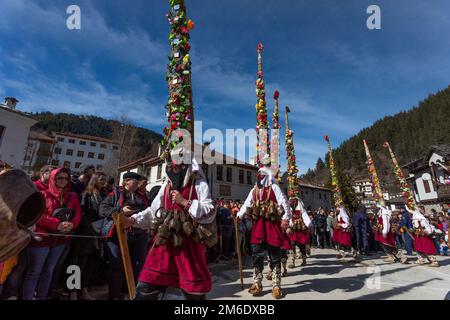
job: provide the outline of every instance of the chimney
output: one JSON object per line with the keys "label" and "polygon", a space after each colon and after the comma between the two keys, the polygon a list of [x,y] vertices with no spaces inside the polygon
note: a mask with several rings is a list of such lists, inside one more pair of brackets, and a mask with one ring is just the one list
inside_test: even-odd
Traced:
{"label": "chimney", "polygon": [[19,101],[19,100],[13,97],[6,97],[4,100],[4,104],[2,105],[13,110],[15,110],[16,106]]}

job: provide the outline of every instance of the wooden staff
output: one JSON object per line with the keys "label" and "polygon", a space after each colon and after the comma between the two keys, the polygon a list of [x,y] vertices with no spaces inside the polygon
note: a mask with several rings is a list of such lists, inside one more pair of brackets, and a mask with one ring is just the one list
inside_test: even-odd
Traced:
{"label": "wooden staff", "polygon": [[238,231],[238,218],[236,217],[233,218],[234,222],[235,232],[236,250],[237,254],[238,262],[240,277],[241,289],[244,289],[243,276],[243,271],[242,260],[240,244]]}
{"label": "wooden staff", "polygon": [[128,288],[129,296],[130,300],[134,300],[136,296],[136,287],[133,270],[129,253],[129,249],[127,241],[126,229],[122,229],[122,220],[123,216],[119,212],[115,212],[112,216],[114,222],[116,227],[117,236],[119,241],[120,250],[124,268],[126,280]]}

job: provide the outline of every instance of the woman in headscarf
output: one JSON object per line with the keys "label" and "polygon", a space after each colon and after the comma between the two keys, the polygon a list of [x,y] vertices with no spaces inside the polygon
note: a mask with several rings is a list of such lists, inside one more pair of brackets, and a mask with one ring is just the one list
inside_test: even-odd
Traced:
{"label": "woman in headscarf", "polygon": [[[46,300],[54,269],[70,239],[70,238],[63,235],[72,233],[77,227],[81,219],[81,208],[76,194],[70,191],[70,173],[68,169],[64,168],[59,168],[51,171],[49,182],[49,189],[42,191],[45,201],[45,208],[43,214],[36,224],[35,232],[43,235],[41,241],[32,240],[27,250],[28,259],[27,270],[24,280],[23,287],[23,300],[29,300],[33,299],[35,291],[37,291],[37,300]],[[51,235],[45,235],[49,233],[61,233],[57,236]]]}

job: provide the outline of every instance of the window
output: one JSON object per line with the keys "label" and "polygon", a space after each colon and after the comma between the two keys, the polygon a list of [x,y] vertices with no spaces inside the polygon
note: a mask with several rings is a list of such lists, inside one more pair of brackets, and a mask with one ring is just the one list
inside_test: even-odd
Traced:
{"label": "window", "polygon": [[113,150],[118,150],[119,149],[118,146],[113,146]]}
{"label": "window", "polygon": [[321,201],[322,197],[322,194],[320,192],[319,194],[319,198]]}
{"label": "window", "polygon": [[91,141],[90,146],[95,147],[96,147],[96,143],[92,142]]}
{"label": "window", "polygon": [[226,181],[228,182],[232,182],[232,168],[226,168]]}
{"label": "window", "polygon": [[75,165],[75,169],[79,169],[82,163],[80,162],[76,162]]}
{"label": "window", "polygon": [[74,144],[75,143],[75,139],[69,139],[68,142]]}
{"label": "window", "polygon": [[66,151],[66,155],[71,156],[73,155],[73,150],[71,149],[67,149]]}
{"label": "window", "polygon": [[60,137],[59,136],[57,140],[60,142],[64,142],[66,140],[64,138]]}
{"label": "window", "polygon": [[223,167],[219,165],[217,167],[217,175],[216,180],[221,181],[223,180]]}
{"label": "window", "polygon": [[86,145],[86,141],[80,140],[79,144],[82,145]]}
{"label": "window", "polygon": [[104,154],[98,154],[98,159],[103,160],[104,158]]}
{"label": "window", "polygon": [[2,140],[5,131],[6,129],[6,127],[2,126],[0,126],[0,145],[1,145],[3,138]]}
{"label": "window", "polygon": [[160,164],[159,166],[158,164],[157,171],[157,180],[161,179],[162,169],[162,164]]}
{"label": "window", "polygon": [[97,171],[103,171],[103,166],[101,165],[97,165],[96,168]]}
{"label": "window", "polygon": [[78,157],[84,157],[84,151],[78,151],[77,154]]}
{"label": "window", "polygon": [[423,180],[424,190],[425,188],[425,193],[430,193],[431,191],[430,185],[430,181],[428,180]]}
{"label": "window", "polygon": [[252,175],[251,171],[247,171],[247,183],[248,185],[252,185],[253,184],[252,179]]}
{"label": "window", "polygon": [[88,158],[94,158],[95,157],[95,153],[93,152],[89,152],[88,154]]}
{"label": "window", "polygon": [[101,149],[102,148],[106,148],[106,144],[100,144]]}
{"label": "window", "polygon": [[62,149],[58,147],[55,147],[54,152],[56,154],[61,154],[62,153]]}
{"label": "window", "polygon": [[244,170],[239,170],[239,182],[240,184],[244,184]]}
{"label": "window", "polygon": [[64,166],[63,164],[64,168],[70,168],[71,162],[69,161],[64,161]]}
{"label": "window", "polygon": [[59,166],[59,160],[54,159],[51,161],[51,165],[57,167]]}
{"label": "window", "polygon": [[231,186],[229,185],[219,185],[219,192],[220,196],[224,196],[229,197],[231,196]]}

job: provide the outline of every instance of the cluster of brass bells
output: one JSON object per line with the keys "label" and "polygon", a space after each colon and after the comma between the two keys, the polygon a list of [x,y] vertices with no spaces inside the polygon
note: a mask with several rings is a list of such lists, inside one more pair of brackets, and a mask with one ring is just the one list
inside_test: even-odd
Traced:
{"label": "cluster of brass bells", "polygon": [[261,218],[272,221],[272,222],[281,220],[282,215],[284,214],[284,210],[281,206],[277,206],[273,201],[267,202],[269,203],[256,204],[252,207],[247,208],[246,212],[247,216],[251,216],[253,220],[257,220]]}
{"label": "cluster of brass bells", "polygon": [[190,237],[194,241],[198,243],[204,242],[209,248],[217,243],[217,232],[215,228],[215,221],[207,225],[199,224],[187,217],[184,212],[174,211],[162,212],[162,218],[158,219],[152,226],[151,230],[157,236],[156,245],[159,246],[164,245],[170,241],[175,246],[182,246],[184,234]]}

